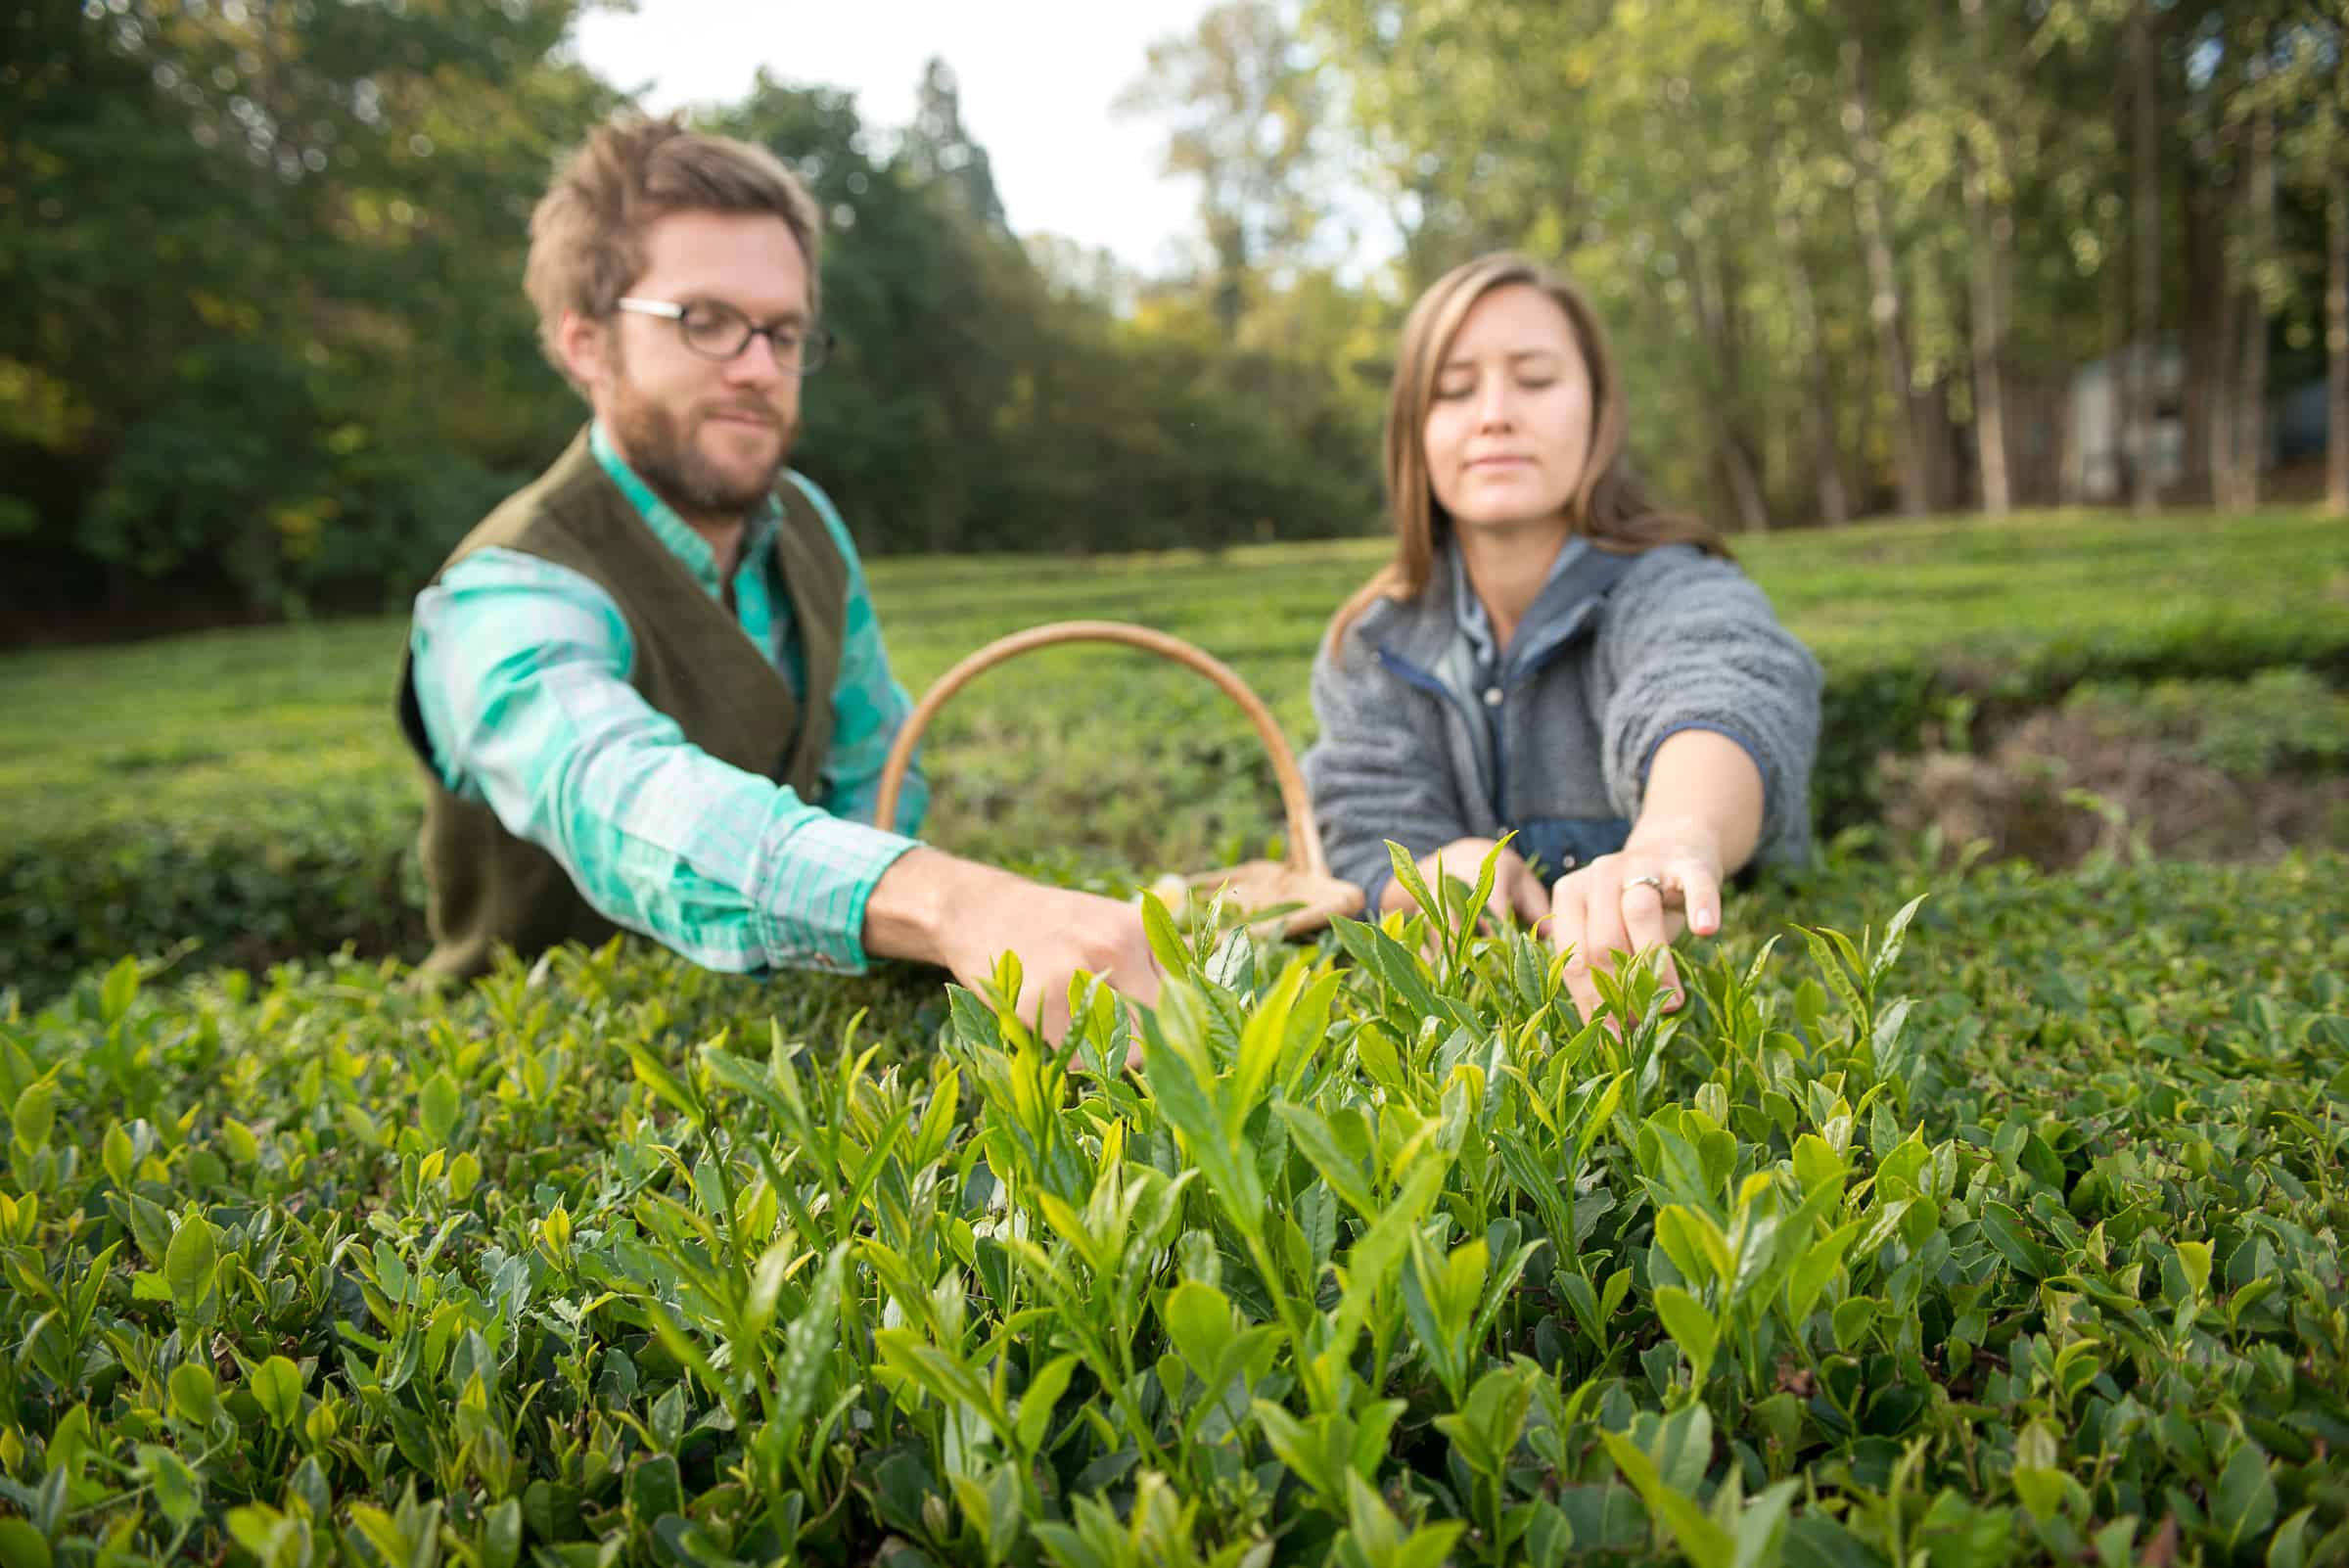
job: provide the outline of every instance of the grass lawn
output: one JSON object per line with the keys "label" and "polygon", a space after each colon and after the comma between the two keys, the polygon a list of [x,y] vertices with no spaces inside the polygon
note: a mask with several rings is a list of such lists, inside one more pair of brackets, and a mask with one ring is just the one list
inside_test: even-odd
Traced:
{"label": "grass lawn", "polygon": [[[1882,525],[1739,540],[1738,553],[1790,624],[1837,674],[1923,663],[1968,672],[2077,661],[2101,648],[2210,648],[2216,661],[2242,642],[2250,665],[2349,657],[2349,528],[2300,512],[2232,518],[2185,515],[2144,522],[2089,514]],[[0,657],[8,721],[0,733],[0,821],[32,838],[79,824],[205,817],[249,823],[329,807],[369,817],[412,807],[415,773],[390,715],[404,622],[365,620]],[[946,847],[1067,867],[1144,869],[1201,861],[1277,829],[1277,804],[1246,724],[1205,681],[1135,651],[1089,648],[1051,651],[997,669],[954,701],[932,732],[928,763],[939,785],[931,831]],[[1329,613],[1384,557],[1380,540],[1077,560],[1013,558],[878,559],[869,566],[874,594],[899,676],[916,695],[951,663],[995,636],[1050,620],[1128,619],[1183,636],[1232,665],[1270,704],[1299,749],[1312,738],[1306,672]]]}

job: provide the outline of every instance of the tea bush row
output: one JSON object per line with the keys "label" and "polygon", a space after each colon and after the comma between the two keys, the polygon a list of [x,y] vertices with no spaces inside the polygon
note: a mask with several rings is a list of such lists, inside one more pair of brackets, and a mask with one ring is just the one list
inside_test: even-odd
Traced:
{"label": "tea bush row", "polygon": [[1066,1565],[1657,1561],[1705,1564],[2336,1563],[2349,1558],[2349,1314],[2341,1233],[2349,1219],[2349,860],[2313,854],[2251,870],[2097,862],[2062,878],[1978,865],[1959,877],[1839,862],[1733,904],[1734,937],[1682,965],[1697,999],[1667,1017],[1643,974],[1611,993],[1620,1029],[1573,1017],[1554,960],[1520,937],[1480,935],[1457,890],[1443,921],[1348,927],[1303,951],[1155,925],[1169,994],[1139,1026],[1097,993],[1066,1056],[983,998],[900,970],[859,980],[727,981],[638,945],[562,954],[453,995],[410,991],[397,964],[338,958],[156,988],[128,963],[0,1028],[8,1168],[0,1188],[0,1560],[11,1567],[185,1558],[287,1568],[590,1568],[798,1561]]}

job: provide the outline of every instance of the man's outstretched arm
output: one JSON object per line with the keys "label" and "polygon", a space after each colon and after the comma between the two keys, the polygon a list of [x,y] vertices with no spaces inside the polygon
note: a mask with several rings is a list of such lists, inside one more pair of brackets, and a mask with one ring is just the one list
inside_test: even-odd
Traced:
{"label": "man's outstretched arm", "polygon": [[1104,976],[1133,1000],[1154,1002],[1158,984],[1135,909],[1111,899],[1037,885],[817,808],[791,790],[704,754],[627,683],[632,656],[624,622],[604,592],[578,574],[519,553],[484,551],[462,563],[419,598],[412,641],[418,701],[442,781],[456,793],[484,801],[510,832],[549,851],[599,913],[715,970],[808,968],[853,973],[877,955],[940,963],[967,985],[988,979],[1003,949],[1019,951],[1028,983],[1021,1009],[1032,1015],[1040,997],[1051,1035],[1065,1026],[1067,982],[1078,969]]}
{"label": "man's outstretched arm", "polygon": [[866,967],[860,928],[865,900],[887,867],[914,846],[911,839],[832,815],[769,779],[732,766],[690,744],[672,718],[651,707],[628,682],[634,654],[623,618],[599,586],[575,572],[517,552],[484,551],[462,562],[418,599],[411,646],[419,706],[443,784],[488,806],[510,832],[550,852],[597,911],[714,970],[811,968],[850,973]]}

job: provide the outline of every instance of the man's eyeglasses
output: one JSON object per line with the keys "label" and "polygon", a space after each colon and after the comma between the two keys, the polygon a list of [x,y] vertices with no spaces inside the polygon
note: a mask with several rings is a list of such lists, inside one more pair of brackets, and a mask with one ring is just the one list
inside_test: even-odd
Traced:
{"label": "man's eyeglasses", "polygon": [[714,360],[730,361],[741,353],[754,337],[765,336],[780,369],[803,377],[823,366],[834,339],[827,329],[813,323],[789,319],[759,327],[734,306],[714,300],[674,301],[623,297],[615,302],[619,309],[675,321],[684,345],[695,353]]}

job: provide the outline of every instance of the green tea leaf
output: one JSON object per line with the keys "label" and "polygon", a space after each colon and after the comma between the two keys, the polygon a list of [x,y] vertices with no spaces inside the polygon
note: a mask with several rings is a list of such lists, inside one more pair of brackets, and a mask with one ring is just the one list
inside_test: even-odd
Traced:
{"label": "green tea leaf", "polygon": [[133,1142],[121,1123],[117,1121],[110,1126],[102,1143],[102,1165],[116,1189],[127,1191],[131,1183],[135,1154]]}
{"label": "green tea leaf", "polygon": [[1920,894],[1902,907],[1888,923],[1867,971],[1867,984],[1871,992],[1890,971],[1899,958],[1910,924],[1929,895]]}
{"label": "green tea leaf", "polygon": [[185,1527],[201,1514],[203,1502],[203,1479],[171,1450],[153,1444],[139,1444],[135,1450],[138,1466],[153,1489],[159,1508],[174,1527]]}
{"label": "green tea leaf", "polygon": [[1984,1235],[2017,1271],[2035,1279],[2043,1278],[2057,1271],[2056,1260],[2036,1240],[2026,1220],[2011,1207],[1994,1200],[1984,1202],[1980,1224]]}
{"label": "green tea leaf", "polygon": [[838,1341],[848,1243],[835,1246],[818,1274],[806,1303],[786,1332],[783,1355],[775,1372],[778,1392],[775,1419],[788,1430],[797,1428],[810,1408],[824,1366]]}
{"label": "green tea leaf", "polygon": [[2297,1511],[2277,1532],[2270,1544],[2265,1561],[2267,1568],[2308,1568],[2308,1536],[2316,1511],[2312,1504]]}
{"label": "green tea leaf", "polygon": [[1847,1352],[1855,1352],[1865,1343],[1865,1338],[1877,1315],[1879,1305],[1874,1299],[1865,1296],[1853,1296],[1837,1306],[1830,1316],[1831,1328],[1836,1347]]}
{"label": "green tea leaf", "polygon": [[100,997],[100,1013],[102,1025],[111,1030],[126,1017],[135,998],[140,985],[139,967],[135,959],[125,955],[111,967],[101,987]]}
{"label": "green tea leaf", "polygon": [[1043,1444],[1058,1401],[1066,1389],[1078,1365],[1078,1359],[1073,1355],[1062,1355],[1045,1363],[1035,1375],[1021,1396],[1015,1423],[1015,1438],[1021,1452],[1033,1453]]}
{"label": "green tea leaf", "polygon": [[199,1362],[187,1361],[174,1368],[167,1382],[173,1407],[183,1418],[200,1425],[207,1425],[221,1414],[216,1381],[210,1369]]}
{"label": "green tea leaf", "polygon": [[461,1092],[455,1081],[446,1070],[437,1071],[422,1086],[419,1092],[419,1123],[427,1143],[438,1148],[446,1146],[462,1113]]}
{"label": "green tea leaf", "polygon": [[1215,1376],[1236,1332],[1229,1299],[1218,1288],[1194,1281],[1185,1281],[1171,1288],[1161,1302],[1160,1316],[1174,1347],[1194,1375],[1204,1381]]}
{"label": "green tea leaf", "polygon": [[479,1568],[517,1568],[521,1557],[524,1524],[521,1499],[510,1497],[488,1508],[484,1518],[479,1549]]}
{"label": "green tea leaf", "polygon": [[27,1149],[38,1150],[46,1146],[53,1128],[57,1090],[54,1079],[43,1078],[24,1088],[18,1096],[12,1114],[12,1136]]}
{"label": "green tea leaf", "polygon": [[25,1519],[0,1516],[0,1568],[52,1568],[51,1549],[45,1538]]}
{"label": "green tea leaf", "polygon": [[1652,1460],[1622,1434],[1603,1430],[1596,1434],[1616,1468],[1639,1495],[1653,1518],[1669,1529],[1677,1545],[1696,1568],[1733,1568],[1737,1548],[1731,1536],[1709,1517],[1695,1499],[1668,1486]]}
{"label": "green tea leaf", "polygon": [[1144,891],[1141,905],[1145,938],[1163,974],[1187,981],[1195,979],[1192,957],[1167,905],[1155,893]]}
{"label": "green tea leaf", "polygon": [[231,1160],[241,1165],[254,1165],[260,1159],[260,1145],[254,1134],[245,1124],[231,1117],[222,1117],[220,1127],[220,1141]]}
{"label": "green tea leaf", "polygon": [[1715,1320],[1694,1296],[1676,1286],[1666,1285],[1656,1289],[1655,1302],[1660,1319],[1688,1361],[1694,1380],[1701,1386],[1710,1369],[1717,1343],[1718,1329]]}
{"label": "green tea leaf", "polygon": [[2225,1466],[2211,1501],[2211,1520],[2222,1542],[2230,1547],[2260,1539],[2277,1516],[2279,1501],[2267,1455],[2249,1441],[2236,1444]]}
{"label": "green tea leaf", "polygon": [[302,1381],[298,1368],[290,1359],[274,1355],[253,1370],[250,1380],[250,1386],[254,1398],[273,1424],[282,1427],[290,1426],[301,1413]]}
{"label": "green tea leaf", "polygon": [[1344,1149],[1329,1124],[1312,1108],[1285,1101],[1274,1101],[1273,1110],[1288,1127],[1292,1140],[1333,1191],[1365,1220],[1375,1218],[1378,1207],[1360,1163]]}
{"label": "green tea leaf", "polygon": [[213,1288],[217,1263],[217,1250],[211,1225],[201,1214],[191,1213],[182,1220],[167,1248],[162,1270],[176,1305],[183,1311],[195,1311]]}
{"label": "green tea leaf", "polygon": [[1684,1205],[1669,1205],[1656,1215],[1655,1234],[1676,1267],[1690,1284],[1701,1285],[1717,1281],[1726,1285],[1733,1278],[1733,1262],[1727,1237],[1712,1218]]}
{"label": "green tea leaf", "polygon": [[2199,1300],[2207,1296],[2212,1264],[2210,1243],[2203,1241],[2188,1241],[2177,1244],[2177,1251],[2181,1266],[2195,1299]]}
{"label": "green tea leaf", "polygon": [[691,1125],[699,1126],[705,1117],[697,1098],[668,1066],[643,1045],[630,1042],[626,1047],[636,1076],[655,1095],[684,1116]]}

